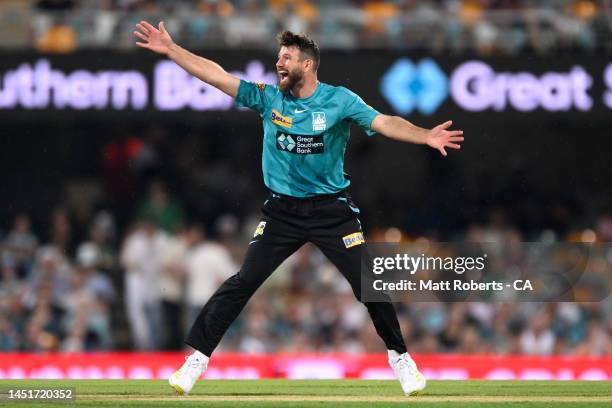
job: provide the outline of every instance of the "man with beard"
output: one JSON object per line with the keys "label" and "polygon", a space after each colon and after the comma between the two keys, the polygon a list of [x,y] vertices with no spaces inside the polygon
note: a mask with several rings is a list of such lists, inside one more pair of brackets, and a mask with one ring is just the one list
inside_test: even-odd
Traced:
{"label": "man with beard", "polygon": [[[355,123],[371,135],[377,132],[396,140],[428,145],[447,155],[445,148],[460,149],[459,142],[463,141],[462,131],[449,131],[450,121],[429,130],[418,127],[400,117],[384,115],[364,103],[362,99],[348,89],[319,82],[316,77],[321,55],[317,44],[308,37],[284,31],[278,37],[280,47],[276,64],[279,81],[278,86],[251,83],[231,75],[216,63],[193,54],[174,43],[161,22],[157,28],[142,20],[134,33],[141,41],[137,45],[167,56],[192,75],[235,98],[237,104],[256,110],[263,118],[264,136],[262,165],[265,185],[272,191],[262,209],[263,215],[248,248],[243,266],[239,272],[225,281],[202,309],[185,342],[195,349],[183,365],[168,381],[179,394],[188,394],[207,366],[209,358],[228,328],[257,289],[284,260],[308,241],[320,248],[350,283],[356,297],[361,301],[361,246],[365,242],[358,217],[359,211],[346,191],[350,183],[343,171],[344,153],[349,136],[350,124]],[[394,307],[388,300],[383,302],[364,302],[376,329],[388,349],[389,362],[399,380],[405,394],[412,395],[425,388],[426,381],[407,352]]]}

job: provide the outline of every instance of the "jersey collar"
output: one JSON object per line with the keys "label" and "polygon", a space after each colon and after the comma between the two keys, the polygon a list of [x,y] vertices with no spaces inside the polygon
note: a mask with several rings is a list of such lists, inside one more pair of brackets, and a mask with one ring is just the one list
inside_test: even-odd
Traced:
{"label": "jersey collar", "polygon": [[309,97],[303,98],[298,98],[293,95],[290,90],[288,94],[293,101],[300,102],[307,102],[311,100],[317,96],[320,91],[321,87],[321,83],[317,79],[316,86],[316,87],[314,91]]}

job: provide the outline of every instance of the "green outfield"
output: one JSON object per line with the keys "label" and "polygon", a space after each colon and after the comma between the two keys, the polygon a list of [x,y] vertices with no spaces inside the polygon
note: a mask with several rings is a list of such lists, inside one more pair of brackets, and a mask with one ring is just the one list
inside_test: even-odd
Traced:
{"label": "green outfield", "polygon": [[29,402],[18,403],[1,401],[0,406],[47,407],[208,407],[332,407],[336,408],[355,407],[394,407],[408,404],[421,407],[581,407],[612,407],[612,382],[542,381],[430,381],[426,390],[422,395],[408,398],[403,396],[396,381],[333,380],[297,380],[201,381],[189,396],[182,397],[175,395],[165,381],[131,380],[32,381],[0,380],[0,388],[4,394],[10,388],[25,389],[74,387],[77,401],[65,402]]}

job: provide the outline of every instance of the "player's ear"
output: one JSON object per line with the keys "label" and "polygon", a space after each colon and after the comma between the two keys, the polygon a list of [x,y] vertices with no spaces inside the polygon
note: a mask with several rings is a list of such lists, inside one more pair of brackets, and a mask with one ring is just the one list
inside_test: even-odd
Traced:
{"label": "player's ear", "polygon": [[313,61],[313,60],[309,58],[304,61],[305,62],[305,66],[304,67],[305,71],[313,71],[314,66]]}

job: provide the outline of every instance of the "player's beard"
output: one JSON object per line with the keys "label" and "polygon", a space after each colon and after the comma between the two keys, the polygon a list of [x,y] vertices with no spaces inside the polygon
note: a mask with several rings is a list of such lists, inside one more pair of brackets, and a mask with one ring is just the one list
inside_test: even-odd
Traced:
{"label": "player's beard", "polygon": [[293,69],[295,70],[290,71],[286,79],[283,81],[279,75],[279,88],[281,92],[285,93],[293,89],[299,82],[303,80],[303,72],[299,68]]}

